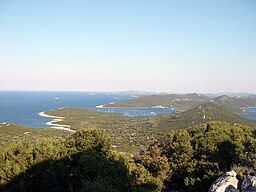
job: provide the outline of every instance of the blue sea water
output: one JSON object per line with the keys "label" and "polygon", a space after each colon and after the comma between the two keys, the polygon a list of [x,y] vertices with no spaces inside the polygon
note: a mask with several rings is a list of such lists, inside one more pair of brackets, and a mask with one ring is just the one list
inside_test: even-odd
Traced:
{"label": "blue sea water", "polygon": [[132,96],[119,94],[103,93],[81,92],[41,92],[19,91],[0,91],[0,122],[11,122],[23,125],[34,127],[48,127],[44,124],[52,119],[42,117],[37,114],[40,112],[45,111],[62,107],[72,107],[93,108],[98,105],[128,99]]}
{"label": "blue sea water", "polygon": [[[37,114],[40,112],[45,111],[62,107],[76,107],[89,108],[99,110],[105,110],[98,108],[94,108],[100,105],[118,101],[130,99],[135,95],[117,94],[113,93],[93,92],[42,92],[20,91],[0,91],[0,122],[12,122],[18,124],[34,127],[50,127],[45,124],[51,120],[51,118],[42,117]],[[112,112],[117,112],[122,113],[128,116],[151,116],[155,114],[165,113],[169,112],[173,112],[173,110],[161,109],[147,109],[122,108],[118,109],[112,109]],[[104,112],[110,112],[109,110]]]}
{"label": "blue sea water", "polygon": [[[113,102],[130,99],[135,95],[119,94],[115,93],[93,92],[43,92],[21,91],[0,91],[0,122],[11,122],[32,127],[50,127],[45,124],[53,119],[51,118],[42,117],[37,114],[40,112],[45,111],[62,107],[75,107],[88,108],[98,110],[104,112],[114,112],[121,113],[127,116],[153,116],[157,114],[170,113],[175,112],[175,109],[169,108],[96,108],[96,106]],[[245,117],[256,120],[256,114],[240,114]],[[248,111],[255,110],[256,112],[256,108],[248,108]]]}
{"label": "blue sea water", "polygon": [[251,119],[256,120],[256,108],[252,107],[248,107],[250,108],[243,108],[244,113],[239,115],[241,115],[241,116]]}
{"label": "blue sea water", "polygon": [[241,116],[254,120],[256,120],[256,114],[240,114]]}
{"label": "blue sea water", "polygon": [[118,113],[123,113],[124,115],[132,117],[137,116],[155,116],[156,114],[160,114],[171,113],[175,112],[175,109],[171,108],[99,108],[99,111],[103,112]]}

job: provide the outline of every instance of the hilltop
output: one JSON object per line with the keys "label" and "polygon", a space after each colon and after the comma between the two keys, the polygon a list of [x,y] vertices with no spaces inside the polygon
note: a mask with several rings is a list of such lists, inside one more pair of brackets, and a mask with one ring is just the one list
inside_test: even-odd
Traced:
{"label": "hilltop", "polygon": [[236,114],[229,111],[211,102],[208,102],[187,111],[169,114],[160,115],[155,118],[157,118],[157,122],[159,122],[158,129],[167,133],[168,131],[178,129],[183,129],[195,125],[208,122],[211,121],[224,121],[233,124],[241,124],[253,126],[255,127],[256,125],[256,121],[248,119]]}
{"label": "hilltop", "polygon": [[201,94],[193,93],[189,93],[191,94],[186,94],[182,95],[178,94],[156,95],[157,94],[147,96],[143,96],[136,98],[132,99],[104,105],[104,107],[154,107],[159,106],[175,108],[177,110],[185,110],[190,109],[199,105],[209,100],[210,100],[210,98]]}
{"label": "hilltop", "polygon": [[248,96],[239,96],[231,97],[227,95],[224,95],[213,98],[200,94],[196,93],[189,93],[191,94],[187,94],[179,95],[181,94],[154,95],[144,96],[114,103],[104,105],[103,107],[155,107],[159,106],[168,107],[174,108],[179,111],[191,109],[209,101],[210,101],[232,112],[237,113],[242,113],[241,107],[245,107],[256,106],[256,100],[254,95]]}
{"label": "hilltop", "polygon": [[240,113],[242,112],[241,108],[244,107],[256,106],[256,100],[248,96],[239,96],[233,97],[233,98],[226,95],[225,95],[212,99],[211,101],[220,106],[221,106],[226,109],[233,112]]}

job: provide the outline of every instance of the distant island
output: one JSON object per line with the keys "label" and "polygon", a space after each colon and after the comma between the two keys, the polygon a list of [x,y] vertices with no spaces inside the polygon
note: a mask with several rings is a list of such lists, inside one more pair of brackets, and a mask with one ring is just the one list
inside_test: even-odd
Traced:
{"label": "distant island", "polygon": [[231,173],[246,182],[255,172],[256,121],[243,117],[238,114],[256,105],[256,99],[252,96],[238,96],[232,97],[225,95],[213,98],[200,94],[181,94],[145,95],[122,101],[104,105],[99,107],[134,107],[164,109],[169,107],[178,109],[175,113],[157,114],[153,116],[141,116],[131,117],[118,113],[109,113],[83,108],[63,107],[39,113],[42,116],[54,119],[47,123],[56,128],[34,128],[8,123],[0,123],[0,191],[14,192],[19,190],[26,191],[33,189],[40,191],[104,191],[108,192],[117,191],[141,192],[145,191],[154,192],[183,191],[194,192],[207,191],[217,178],[221,178],[232,169]]}
{"label": "distant island", "polygon": [[117,102],[112,103],[103,105],[102,107],[160,107],[158,106],[164,107],[168,107],[183,111],[184,110],[188,110],[207,102],[211,102],[232,112],[237,113],[242,113],[244,112],[242,108],[256,106],[256,99],[255,95],[229,97],[231,96],[225,95],[219,96],[215,98],[211,98],[202,94],[194,93],[190,93],[188,94],[174,94],[158,95],[158,94],[142,96],[128,100]]}

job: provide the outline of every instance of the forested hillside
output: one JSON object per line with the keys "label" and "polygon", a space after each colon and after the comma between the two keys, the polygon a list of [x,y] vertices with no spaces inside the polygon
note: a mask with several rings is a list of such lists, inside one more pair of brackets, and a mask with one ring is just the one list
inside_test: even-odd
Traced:
{"label": "forested hillside", "polygon": [[137,98],[132,99],[104,105],[104,107],[156,107],[160,106],[176,108],[174,109],[179,110],[185,110],[190,109],[199,105],[209,100],[210,100],[210,98],[206,96],[199,94],[194,93],[192,94],[187,94],[181,95],[177,94],[157,95],[142,96]]}
{"label": "forested hillside", "polygon": [[126,156],[121,153],[116,152],[111,149],[112,144],[109,138],[102,131],[94,129],[89,129],[85,131],[81,130],[62,142],[58,142],[53,140],[42,140],[37,143],[25,142],[18,143],[11,146],[0,156],[0,191],[11,191],[15,192],[20,191],[57,191],[104,191],[108,192],[119,191],[160,191],[162,187],[160,180],[154,177],[141,165],[136,164]]}
{"label": "forested hillside", "polygon": [[22,140],[30,140],[34,142],[36,142],[41,139],[56,139],[61,140],[71,135],[71,133],[66,131],[54,129],[44,128],[33,128],[15,124],[11,123],[4,123],[0,124],[0,151],[4,150],[8,145]]}
{"label": "forested hillside", "polygon": [[104,105],[104,107],[159,107],[157,106],[169,107],[174,108],[179,111],[182,110],[188,110],[210,101],[225,109],[235,113],[240,113],[244,112],[240,108],[245,107],[256,106],[256,100],[254,95],[248,96],[242,96],[230,97],[226,95],[224,95],[214,98],[210,98],[201,94],[194,93],[192,94],[186,94],[182,95],[176,94],[161,95],[157,95],[141,96],[141,97],[109,104]]}
{"label": "forested hillside", "polygon": [[157,116],[158,128],[158,129],[163,131],[167,131],[166,134],[171,130],[178,129],[182,129],[198,124],[205,123],[211,121],[224,121],[228,122],[232,124],[243,124],[252,126],[256,126],[256,121],[245,118],[237,114],[231,112],[221,107],[220,107],[212,102],[208,102],[187,111],[176,113],[166,114]]}
{"label": "forested hillside", "polygon": [[224,95],[213,99],[212,102],[213,102],[218,105],[230,111],[237,113],[241,113],[243,112],[241,108],[243,107],[247,107],[256,106],[256,100],[250,97],[246,96],[240,96],[234,97],[232,98],[226,95]]}
{"label": "forested hillside", "polygon": [[208,122],[210,123],[201,124],[187,129],[171,131],[167,136],[155,142],[147,149],[145,149],[131,157],[128,153],[117,152],[112,146],[111,141],[105,133],[97,129],[92,129],[80,130],[66,139],[61,141],[52,139],[44,139],[34,143],[30,141],[19,142],[10,146],[4,152],[0,153],[0,191],[56,191],[103,191],[107,192],[138,191],[170,191],[174,190],[185,191],[207,191],[212,181],[224,172],[231,169],[236,170],[241,178],[248,174],[255,172],[256,168],[256,129],[249,126],[231,124],[223,122]]}
{"label": "forested hillside", "polygon": [[256,126],[256,121],[250,120],[230,112],[211,102],[209,102],[187,111],[162,115],[158,115],[154,117],[129,117],[116,113],[105,113],[87,109],[75,108],[65,108],[48,111],[47,114],[57,116],[66,117],[63,121],[57,122],[61,124],[70,125],[71,129],[87,128],[96,127],[105,130],[110,136],[115,146],[122,151],[135,151],[144,146],[148,146],[152,141],[157,140],[169,133],[170,130],[183,129],[195,125],[212,121],[226,121],[232,124],[242,124]]}
{"label": "forested hillside", "polygon": [[251,127],[242,125],[235,125],[224,122],[216,121],[198,125],[187,129],[179,130],[174,130],[169,133],[167,138],[158,141],[151,145],[147,150],[143,151],[136,157],[136,161],[148,169],[155,177],[165,178],[165,191],[170,191],[174,190],[183,191],[199,191],[197,192],[207,191],[214,179],[215,179],[224,172],[232,169],[236,171],[241,179],[245,177],[248,174],[254,174],[256,171],[256,129]]}

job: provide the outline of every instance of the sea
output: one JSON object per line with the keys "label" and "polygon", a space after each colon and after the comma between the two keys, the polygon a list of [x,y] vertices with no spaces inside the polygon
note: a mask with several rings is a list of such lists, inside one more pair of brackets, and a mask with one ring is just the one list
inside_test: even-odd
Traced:
{"label": "sea", "polygon": [[256,120],[256,107],[250,107],[246,108],[242,108],[244,113],[240,114],[241,116],[251,119]]}
{"label": "sea", "polygon": [[[51,127],[45,124],[53,119],[52,118],[46,117],[42,117],[37,113],[63,107],[72,107],[87,108],[104,112],[113,113],[121,113],[124,115],[132,117],[137,116],[153,116],[158,114],[171,113],[175,112],[175,109],[171,108],[102,108],[96,107],[106,104],[124,100],[131,99],[139,95],[124,94],[120,93],[102,92],[61,92],[19,91],[0,91],[0,123],[6,122],[10,122],[31,127],[49,128]],[[245,113],[239,115],[243,116],[251,119],[256,120],[256,114],[251,114],[251,112],[256,111],[256,108],[243,108]]]}
{"label": "sea", "polygon": [[10,122],[31,127],[49,128],[51,127],[45,124],[53,119],[52,118],[42,117],[38,115],[39,112],[46,111],[53,109],[64,107],[72,107],[87,108],[105,112],[117,113],[121,113],[127,116],[153,116],[157,114],[170,113],[175,112],[175,110],[171,108],[97,108],[97,106],[110,103],[130,99],[138,96],[136,95],[132,95],[119,93],[97,92],[61,92],[19,91],[0,91],[0,123],[6,122]]}

